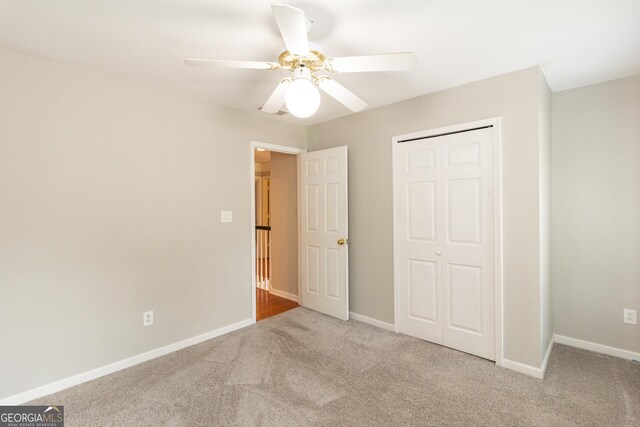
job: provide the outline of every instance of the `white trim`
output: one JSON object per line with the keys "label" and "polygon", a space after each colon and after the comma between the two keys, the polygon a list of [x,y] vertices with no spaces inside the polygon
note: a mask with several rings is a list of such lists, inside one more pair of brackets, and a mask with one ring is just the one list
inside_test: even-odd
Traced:
{"label": "white trim", "polygon": [[535,367],[518,362],[513,361],[503,358],[502,363],[502,367],[533,377],[539,379],[543,379],[544,375],[543,369]]}
{"label": "white trim", "polygon": [[301,223],[302,225],[301,216],[301,191],[300,187],[301,177],[301,156],[297,155],[296,158],[297,175],[296,176],[296,186],[297,190],[296,194],[297,200],[297,249],[298,247],[297,256],[297,287],[298,301],[299,305],[303,305],[302,296],[302,274],[300,250],[302,246],[301,234],[302,232]]}
{"label": "white trim", "polygon": [[[396,159],[395,148],[400,140],[417,138],[493,125],[494,184],[494,260],[495,264],[494,273],[495,286],[494,290],[495,298],[495,362],[497,366],[503,366],[504,343],[503,332],[504,332],[503,317],[503,248],[502,231],[503,227],[502,216],[502,168],[501,155],[502,151],[501,130],[501,117],[496,117],[483,120],[459,124],[396,136],[392,137],[392,165],[393,181],[396,181]],[[396,208],[399,196],[393,191],[393,222],[394,286],[394,330],[398,333],[399,299],[399,285],[398,272],[395,267],[398,259],[398,243],[396,237],[399,233],[396,219],[398,215]]]}
{"label": "white trim", "polygon": [[0,400],[0,405],[18,405],[101,377],[133,366],[168,354],[200,343],[248,326],[252,324],[252,319],[248,319],[216,329],[212,331],[183,340],[140,354],[94,369],[20,393],[1,399]]}
{"label": "white trim", "polygon": [[[305,152],[308,150],[300,148],[273,144],[254,141],[250,141],[250,174],[249,178],[250,186],[250,217],[251,231],[250,235],[251,259],[250,263],[251,267],[251,316],[252,323],[256,323],[256,251],[254,234],[255,220],[255,149],[259,148],[271,151],[297,155]],[[298,182],[299,180],[299,170],[298,172]]]}
{"label": "white trim", "polygon": [[267,143],[256,141],[251,141],[251,147],[252,151],[257,148],[264,149],[270,151],[288,154],[295,154],[293,155],[304,153],[308,151],[302,148],[294,147],[290,146]]}
{"label": "white trim", "polygon": [[395,327],[393,324],[385,322],[363,315],[354,312],[350,312],[350,319],[358,321],[392,332],[396,332]]}
{"label": "white trim", "polygon": [[399,245],[397,237],[401,232],[397,223],[398,214],[397,209],[399,200],[399,196],[395,190],[396,172],[396,146],[398,141],[398,137],[393,137],[392,140],[391,154],[392,168],[392,218],[393,258],[394,295],[394,332],[400,333],[398,325],[399,325],[399,273],[396,267],[399,257]]}
{"label": "white trim", "polygon": [[281,290],[273,289],[273,288],[269,290],[269,293],[279,297],[281,297],[292,301],[299,302],[299,300],[298,296]]}
{"label": "white trim", "polygon": [[504,338],[503,310],[504,312],[503,293],[503,224],[502,220],[503,216],[502,211],[503,206],[502,179],[502,159],[501,118],[497,117],[490,120],[494,127],[493,138],[494,170],[495,174],[494,179],[494,225],[493,229],[494,237],[494,274],[495,278],[494,295],[495,302],[494,306],[495,314],[495,362],[497,366],[503,366]]}
{"label": "white trim", "polygon": [[555,336],[552,336],[550,340],[545,354],[543,359],[541,368],[542,374],[542,378],[544,378],[548,364],[555,342]]}
{"label": "white trim", "polygon": [[595,352],[622,358],[624,359],[640,361],[640,353],[613,347],[605,345],[569,337],[561,335],[555,334],[554,337],[556,343],[570,346]]}

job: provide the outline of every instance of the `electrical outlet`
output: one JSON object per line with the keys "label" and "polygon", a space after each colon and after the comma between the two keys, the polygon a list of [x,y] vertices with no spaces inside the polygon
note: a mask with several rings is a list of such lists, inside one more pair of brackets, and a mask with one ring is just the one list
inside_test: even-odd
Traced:
{"label": "electrical outlet", "polygon": [[148,311],[143,313],[143,326],[149,326],[153,325],[154,319],[153,321],[154,312],[152,311]]}
{"label": "electrical outlet", "polygon": [[228,223],[232,222],[232,211],[221,211],[221,222],[224,223]]}
{"label": "electrical outlet", "polygon": [[624,323],[636,325],[637,323],[637,312],[636,310],[628,309],[624,309],[623,311],[624,319]]}

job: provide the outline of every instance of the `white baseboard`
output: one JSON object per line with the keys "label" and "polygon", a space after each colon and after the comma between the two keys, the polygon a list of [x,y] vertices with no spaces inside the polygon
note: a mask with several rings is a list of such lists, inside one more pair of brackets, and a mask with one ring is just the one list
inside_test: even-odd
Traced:
{"label": "white baseboard", "polygon": [[546,370],[554,344],[556,343],[570,346],[599,353],[622,358],[629,360],[633,360],[640,361],[640,353],[608,346],[565,336],[554,334],[546,351],[541,368],[537,368],[532,366],[504,359],[503,362],[503,367],[540,379],[544,378]]}
{"label": "white baseboard", "polygon": [[356,320],[374,326],[393,332],[395,331],[394,325],[389,323],[385,322],[366,316],[356,313],[350,311],[350,319]]}
{"label": "white baseboard", "polygon": [[502,367],[539,379],[543,379],[544,375],[543,369],[535,367],[518,362],[512,361],[507,359],[503,359],[502,363]]}
{"label": "white baseboard", "polygon": [[60,380],[23,392],[1,399],[0,400],[0,405],[18,405],[86,382],[127,368],[162,356],[231,332],[243,328],[252,324],[252,319],[248,319],[193,337],[174,343],[137,355],[82,373]]}
{"label": "white baseboard", "polygon": [[270,293],[277,296],[290,300],[297,302],[299,302],[299,300],[298,296],[287,292],[275,289],[270,289],[269,292]]}
{"label": "white baseboard", "polygon": [[507,359],[503,359],[501,366],[505,368],[510,369],[515,371],[538,379],[543,379],[546,372],[547,367],[552,351],[553,347],[555,343],[555,336],[552,336],[547,348],[540,368],[518,362],[512,361]]}
{"label": "white baseboard", "polygon": [[542,378],[544,378],[548,364],[555,342],[555,337],[556,336],[552,335],[545,353],[542,363],[541,372],[542,370]]}
{"label": "white baseboard", "polygon": [[640,353],[591,342],[556,334],[555,333],[554,338],[556,343],[583,349],[630,360],[640,361]]}

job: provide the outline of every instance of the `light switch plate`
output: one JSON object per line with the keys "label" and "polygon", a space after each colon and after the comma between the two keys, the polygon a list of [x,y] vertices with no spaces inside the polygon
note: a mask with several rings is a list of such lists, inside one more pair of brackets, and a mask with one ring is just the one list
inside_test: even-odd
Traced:
{"label": "light switch plate", "polygon": [[221,211],[221,222],[224,223],[228,223],[232,222],[232,211]]}

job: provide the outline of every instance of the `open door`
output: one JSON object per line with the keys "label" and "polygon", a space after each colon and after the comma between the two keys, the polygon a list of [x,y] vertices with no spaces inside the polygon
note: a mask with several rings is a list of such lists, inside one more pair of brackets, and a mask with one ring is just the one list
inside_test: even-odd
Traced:
{"label": "open door", "polygon": [[301,271],[300,302],[302,306],[347,321],[349,317],[348,286],[348,251],[347,146],[300,154],[300,239],[299,256]]}

